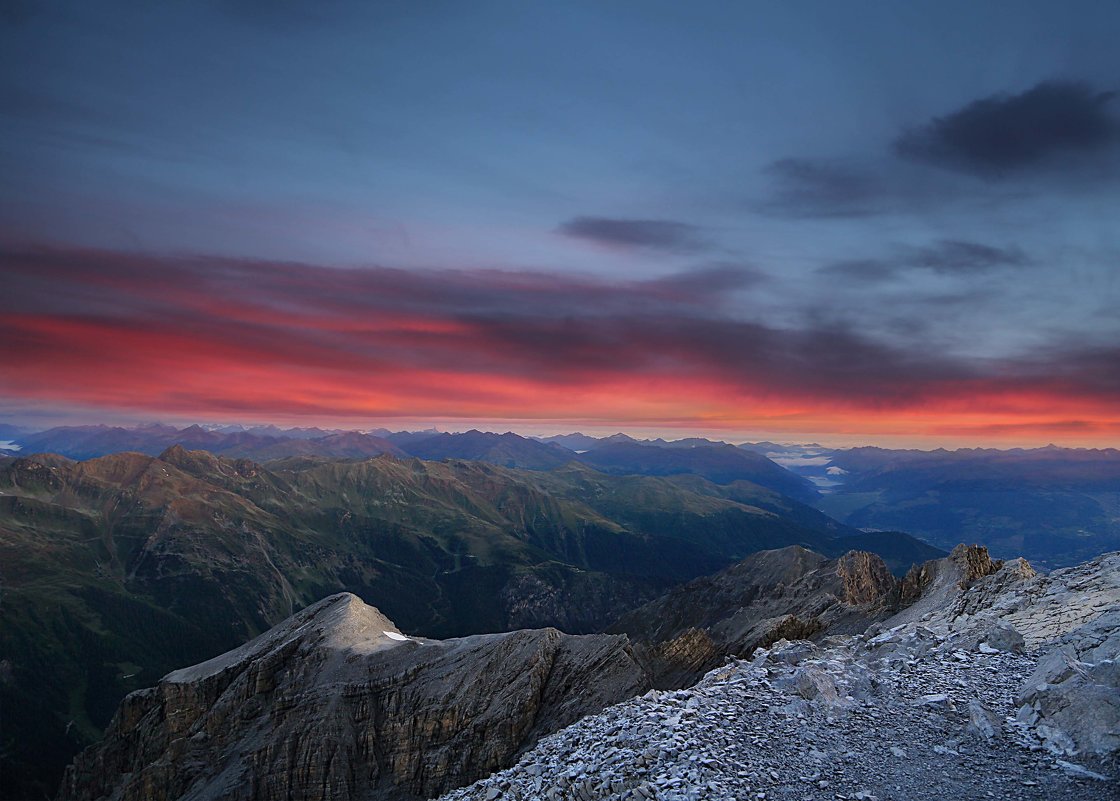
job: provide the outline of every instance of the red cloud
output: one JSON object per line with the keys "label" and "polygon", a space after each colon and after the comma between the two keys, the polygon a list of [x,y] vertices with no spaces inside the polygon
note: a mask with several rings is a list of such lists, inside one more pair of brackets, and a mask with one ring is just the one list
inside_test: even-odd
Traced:
{"label": "red cloud", "polygon": [[1120,349],[1061,349],[996,365],[909,351],[840,328],[777,329],[737,317],[724,301],[728,291],[757,279],[750,271],[696,272],[653,281],[615,282],[523,272],[352,269],[207,258],[170,258],[96,251],[43,249],[0,253],[4,292],[0,300],[0,374],[6,398],[204,417],[440,418],[601,420],[615,422],[847,432],[977,431],[991,437],[1029,432],[1044,437],[1115,431],[1120,403]]}

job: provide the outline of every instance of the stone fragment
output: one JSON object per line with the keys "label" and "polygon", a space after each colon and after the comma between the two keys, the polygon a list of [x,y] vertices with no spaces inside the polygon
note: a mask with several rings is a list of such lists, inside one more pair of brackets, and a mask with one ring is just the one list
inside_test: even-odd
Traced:
{"label": "stone fragment", "polygon": [[949,705],[949,695],[942,693],[927,694],[922,696],[914,702],[915,706],[925,707],[939,709],[946,709]]}
{"label": "stone fragment", "polygon": [[1101,774],[1088,769],[1083,766],[1060,759],[1054,761],[1062,770],[1072,775],[1082,778],[1091,779],[1097,781],[1111,781],[1110,777]]}
{"label": "stone fragment", "polygon": [[990,741],[1000,733],[1002,725],[999,717],[977,700],[971,699],[968,707],[969,717],[969,730],[986,741]]}

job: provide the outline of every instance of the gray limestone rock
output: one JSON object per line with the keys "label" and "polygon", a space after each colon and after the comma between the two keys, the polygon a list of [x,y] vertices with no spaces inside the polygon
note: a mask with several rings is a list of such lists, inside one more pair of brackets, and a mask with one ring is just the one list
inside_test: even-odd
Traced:
{"label": "gray limestone rock", "polygon": [[1025,649],[1025,641],[1023,637],[1010,623],[1000,620],[978,633],[976,637],[976,648],[982,651],[989,649],[1014,653],[1022,653]]}
{"label": "gray limestone rock", "polygon": [[169,801],[173,799],[409,799],[430,797],[503,768],[540,737],[647,688],[648,676],[635,661],[625,637],[604,635],[570,636],[550,628],[438,641],[406,637],[378,611],[345,592],[316,603],[243,647],[204,663],[168,674],[156,687],[131,694],[123,702],[103,741],[80,755],[66,772],[60,796],[63,801],[109,797],[123,801]]}
{"label": "gray limestone rock", "polygon": [[969,730],[984,740],[991,740],[1002,732],[1002,720],[977,699],[971,699],[968,706],[969,720]]}
{"label": "gray limestone rock", "polygon": [[1019,702],[1032,711],[1033,722],[1042,737],[1053,750],[1067,754],[1083,753],[1120,754],[1120,608],[1107,613],[1066,635],[1041,658],[1019,696]]}
{"label": "gray limestone rock", "polygon": [[[899,615],[859,636],[831,636],[814,643],[781,640],[710,672],[688,691],[653,693],[608,709],[542,741],[512,769],[448,795],[448,801],[478,801],[496,781],[510,783],[502,798],[545,799],[533,782],[556,785],[572,764],[601,780],[586,797],[600,801],[708,799],[904,798],[932,801],[948,798],[1078,799],[1082,801],[1110,801],[1120,796],[1117,752],[1088,750],[1093,741],[1107,749],[1109,698],[1093,694],[1090,684],[1115,697],[1113,619],[1116,556],[1074,570],[1038,577],[1017,561],[999,566],[974,549],[962,549],[951,560],[926,565],[925,600],[917,615]],[[606,751],[600,744],[614,731],[627,732]],[[1075,714],[1087,731],[1079,730],[1068,717]]]}
{"label": "gray limestone rock", "polygon": [[836,684],[828,673],[814,666],[804,666],[795,671],[793,681],[797,692],[802,698],[828,704],[837,704],[840,699]]}

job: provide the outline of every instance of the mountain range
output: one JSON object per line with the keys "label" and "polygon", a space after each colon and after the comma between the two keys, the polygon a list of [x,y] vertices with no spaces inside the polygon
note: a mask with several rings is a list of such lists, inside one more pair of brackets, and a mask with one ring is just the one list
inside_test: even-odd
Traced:
{"label": "mountain range", "polygon": [[442,638],[552,625],[570,633],[599,632],[619,616],[684,581],[717,571],[759,550],[798,544],[834,556],[868,542],[904,570],[912,557],[929,558],[940,552],[905,535],[867,535],[838,523],[809,506],[746,480],[717,485],[697,475],[613,476],[574,461],[549,471],[506,468],[480,461],[425,461],[386,454],[356,461],[297,456],[262,464],[174,446],[156,457],[126,452],[79,462],[57,455],[0,458],[0,561],[3,583],[0,653],[7,666],[0,694],[5,712],[5,795],[43,795],[76,750],[97,738],[121,698],[177,666],[204,659],[231,648],[326,595],[346,590],[375,605],[410,634]]}
{"label": "mountain range", "polygon": [[1052,447],[1033,449],[974,449],[922,451],[857,448],[831,453],[828,465],[842,481],[831,494],[822,495],[814,504],[843,523],[862,529],[890,529],[900,528],[944,549],[960,539],[984,543],[1001,559],[1021,555],[1043,569],[1072,565],[1120,547],[1120,451],[1113,449],[1073,449]]}
{"label": "mountain range", "polygon": [[[696,438],[675,441],[569,435],[542,440],[512,434],[372,431],[150,425],[134,428],[77,425],[38,432],[4,428],[9,457],[0,456],[0,649],[5,797],[46,794],[76,749],[96,739],[120,698],[173,668],[227,650],[331,592],[350,591],[383,611],[411,634],[446,638],[552,625],[573,634],[623,630],[637,638],[649,671],[661,681],[684,681],[728,644],[764,640],[751,621],[706,625],[704,637],[683,631],[648,640],[634,621],[668,614],[663,594],[697,582],[720,586],[718,572],[762,550],[797,547],[820,555],[813,587],[835,584],[847,551],[872,551],[895,579],[964,539],[988,544],[997,558],[1023,552],[1045,570],[1120,547],[1120,455],[1115,450],[1035,449],[1029,450],[895,451],[873,448],[838,450],[764,442],[735,445]],[[782,602],[766,611],[794,618],[786,633],[804,632],[808,605]],[[797,600],[788,583],[757,574],[758,593]],[[727,604],[714,588],[704,595],[717,610]],[[821,608],[807,617],[832,620]]]}
{"label": "mountain range", "polygon": [[375,431],[371,433],[266,427],[250,429],[210,429],[195,425],[181,429],[155,424],[136,427],[82,426],[60,427],[12,438],[20,453],[53,453],[80,460],[122,452],[137,452],[155,456],[174,445],[231,457],[263,461],[294,456],[318,456],[334,458],[365,458],[386,453],[429,460],[460,459],[533,470],[552,470],[575,460],[615,475],[666,475],[695,474],[721,484],[745,479],[806,502],[817,496],[812,484],[751,451],[742,450],[728,444],[696,439],[670,443],[663,440],[639,442],[621,434],[597,440],[598,447],[581,453],[553,441],[543,441],[507,432],[502,434],[472,430],[460,433]]}
{"label": "mountain range", "polygon": [[183,428],[154,424],[129,428],[105,425],[56,427],[41,432],[18,434],[10,438],[19,448],[20,453],[53,453],[80,460],[124,452],[133,452],[156,455],[174,445],[230,457],[263,460],[302,455],[312,455],[341,458],[363,458],[388,453],[403,456],[404,452],[383,438],[355,431],[326,431],[319,429],[290,429],[285,431],[272,427],[243,430],[216,430],[194,425]]}
{"label": "mountain range", "polygon": [[893,450],[877,448],[834,449],[815,444],[747,442],[736,445],[700,438],[639,440],[622,433],[600,438],[577,433],[540,438],[475,431],[453,434],[436,431],[394,432],[379,428],[369,433],[308,428],[174,427],[153,425],[137,427],[71,426],[32,433],[9,426],[0,441],[21,453],[53,452],[80,460],[130,450],[155,456],[174,444],[222,455],[259,461],[294,456],[364,458],[385,453],[433,460],[464,459],[547,472],[574,460],[614,475],[697,475],[719,485],[744,479],[816,507],[841,522],[864,531],[906,531],[946,550],[961,540],[982,542],[1003,559],[1021,555],[1045,569],[1068,565],[1120,547],[1120,451],[1109,449],[1036,448],[1026,449]]}

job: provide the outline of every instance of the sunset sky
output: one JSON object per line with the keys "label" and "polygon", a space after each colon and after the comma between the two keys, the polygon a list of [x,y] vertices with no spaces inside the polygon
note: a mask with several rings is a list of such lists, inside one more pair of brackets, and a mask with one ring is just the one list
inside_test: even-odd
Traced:
{"label": "sunset sky", "polygon": [[1120,444],[1120,2],[1050,2],[398,2],[222,0],[181,3],[18,1],[0,10],[0,421],[39,427],[60,422],[228,422],[399,428],[430,425],[543,433],[576,430],[927,445]]}

